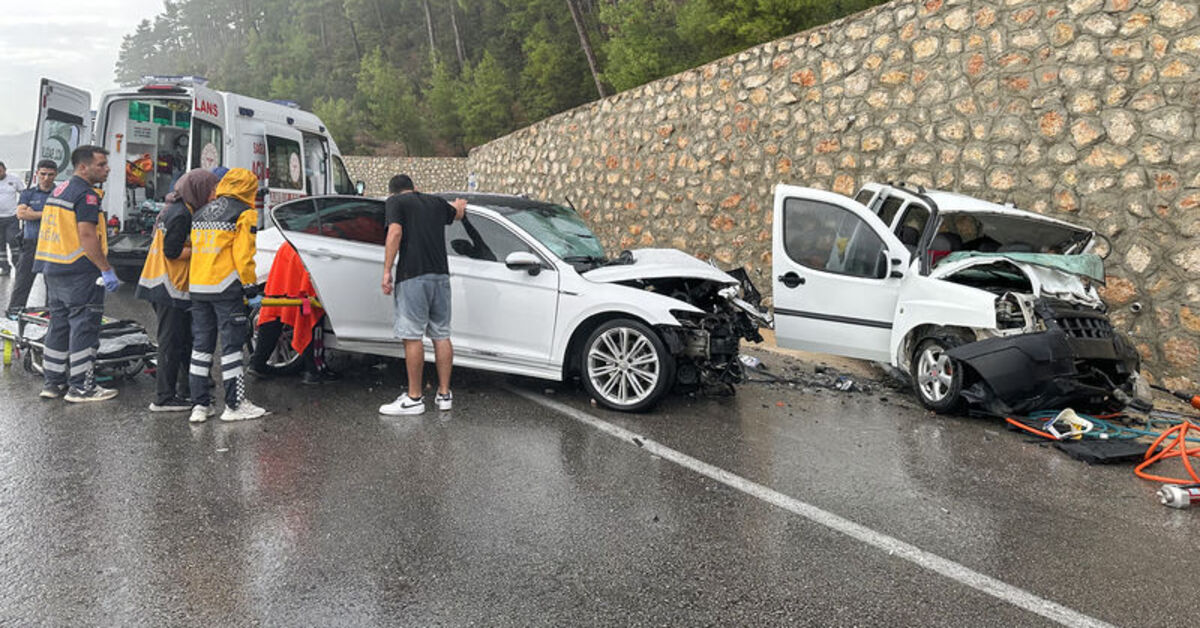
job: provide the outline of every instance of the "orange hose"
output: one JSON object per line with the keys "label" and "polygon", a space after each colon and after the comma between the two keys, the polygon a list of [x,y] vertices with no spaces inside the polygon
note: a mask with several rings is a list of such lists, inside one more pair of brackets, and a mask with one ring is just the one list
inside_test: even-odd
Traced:
{"label": "orange hose", "polygon": [[[1152,443],[1146,453],[1143,461],[1135,469],[1135,474],[1142,479],[1158,482],[1177,484],[1200,483],[1200,475],[1193,469],[1190,456],[1200,456],[1200,447],[1187,448],[1186,436],[1190,428],[1200,432],[1191,422],[1184,422],[1165,431]],[[1143,471],[1156,463],[1174,457],[1180,458],[1191,480],[1154,475]],[[1155,452],[1157,447],[1171,437],[1175,438],[1174,442],[1164,447],[1161,451]]]}
{"label": "orange hose", "polygon": [[1026,425],[1009,417],[1010,418],[1006,418],[1006,422],[1021,429],[1051,440],[1058,440],[1056,437],[1049,433]]}

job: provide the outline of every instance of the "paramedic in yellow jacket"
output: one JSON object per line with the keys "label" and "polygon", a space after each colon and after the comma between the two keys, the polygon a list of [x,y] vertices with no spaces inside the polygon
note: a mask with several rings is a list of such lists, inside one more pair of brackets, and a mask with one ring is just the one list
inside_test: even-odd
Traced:
{"label": "paramedic in yellow jacket", "polygon": [[99,146],[83,145],[72,151],[73,176],[56,187],[44,204],[33,270],[44,274],[50,320],[43,351],[44,385],[40,397],[50,399],[64,397],[66,401],[75,403],[107,400],[116,396],[118,391],[97,386],[93,374],[94,361],[98,350],[105,291],[114,292],[120,285],[107,257],[106,221],[101,206],[102,192],[95,187],[106,180],[109,172],[108,151]]}
{"label": "paramedic in yellow jacket", "polygon": [[191,300],[193,343],[189,372],[190,393],[193,406],[190,421],[202,422],[213,415],[211,371],[219,332],[222,350],[218,364],[225,390],[225,409],[220,419],[226,421],[252,419],[265,415],[267,411],[246,400],[242,359],[242,348],[249,332],[247,300],[258,298],[255,264],[257,213],[254,207],[258,185],[258,179],[247,169],[233,168],[226,173],[216,188],[217,198],[194,213],[192,218],[189,293]]}
{"label": "paramedic in yellow jacket", "polygon": [[193,343],[189,288],[192,214],[215,198],[218,176],[209,170],[193,169],[177,180],[155,222],[153,237],[135,294],[137,298],[149,301],[157,317],[157,340],[156,397],[149,407],[152,412],[186,412],[191,410],[188,365]]}

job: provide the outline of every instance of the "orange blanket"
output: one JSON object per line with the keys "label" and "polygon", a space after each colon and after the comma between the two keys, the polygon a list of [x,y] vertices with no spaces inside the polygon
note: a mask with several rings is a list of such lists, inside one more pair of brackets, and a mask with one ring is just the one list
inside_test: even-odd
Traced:
{"label": "orange blanket", "polygon": [[[265,288],[264,296],[302,298],[317,295],[309,275],[296,251],[290,244],[285,242],[278,252],[273,262]],[[292,347],[298,352],[303,352],[311,342],[313,329],[324,314],[324,309],[308,306],[263,306],[260,311],[258,325],[278,319],[293,329]]]}

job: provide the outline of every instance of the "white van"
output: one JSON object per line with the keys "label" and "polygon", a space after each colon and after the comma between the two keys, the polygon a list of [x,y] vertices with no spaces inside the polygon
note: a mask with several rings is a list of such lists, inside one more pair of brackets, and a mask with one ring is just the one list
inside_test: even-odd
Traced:
{"label": "white van", "polygon": [[89,92],[42,78],[32,166],[42,158],[58,162],[60,181],[71,176],[70,153],[81,144],[98,144],[110,150],[111,173],[104,187],[103,208],[110,221],[110,260],[124,280],[135,280],[140,273],[149,246],[152,223],[177,178],[192,168],[244,167],[257,175],[266,191],[265,207],[308,194],[361,194],[361,187],[350,180],[334,140],[320,118],[290,102],[261,100],[206,88],[206,80],[200,77],[158,76],[145,78],[142,86],[104,92],[94,113]]}

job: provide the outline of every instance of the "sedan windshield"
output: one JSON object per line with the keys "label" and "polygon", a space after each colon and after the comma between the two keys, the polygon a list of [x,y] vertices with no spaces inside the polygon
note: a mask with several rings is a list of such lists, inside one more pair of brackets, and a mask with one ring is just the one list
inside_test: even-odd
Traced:
{"label": "sedan windshield", "polygon": [[589,229],[580,216],[570,209],[563,206],[539,203],[529,205],[506,214],[507,218],[515,223],[561,258],[568,261],[584,258],[595,260],[604,260],[605,252],[597,237]]}

